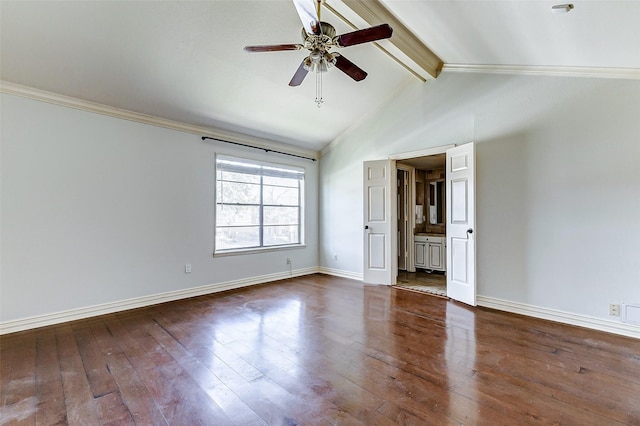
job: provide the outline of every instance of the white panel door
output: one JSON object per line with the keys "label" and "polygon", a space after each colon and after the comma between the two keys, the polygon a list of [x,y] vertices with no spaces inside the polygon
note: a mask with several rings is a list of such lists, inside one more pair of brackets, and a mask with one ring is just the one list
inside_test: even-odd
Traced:
{"label": "white panel door", "polygon": [[446,235],[447,239],[447,295],[451,298],[473,306],[476,304],[475,239],[475,170],[474,143],[469,143],[446,150],[446,195],[447,207],[446,211],[447,221]]}
{"label": "white panel door", "polygon": [[395,168],[394,160],[364,161],[364,271],[363,276],[364,282],[391,285],[396,283],[397,255],[392,255],[396,242],[396,233],[391,231],[396,219]]}

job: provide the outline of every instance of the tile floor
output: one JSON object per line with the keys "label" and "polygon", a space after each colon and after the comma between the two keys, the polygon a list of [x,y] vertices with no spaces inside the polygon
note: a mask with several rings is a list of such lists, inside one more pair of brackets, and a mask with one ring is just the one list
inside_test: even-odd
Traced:
{"label": "tile floor", "polygon": [[397,281],[397,287],[404,289],[421,292],[446,298],[446,277],[443,273],[434,271],[430,273],[423,270],[419,270],[415,273],[404,271],[399,271]]}

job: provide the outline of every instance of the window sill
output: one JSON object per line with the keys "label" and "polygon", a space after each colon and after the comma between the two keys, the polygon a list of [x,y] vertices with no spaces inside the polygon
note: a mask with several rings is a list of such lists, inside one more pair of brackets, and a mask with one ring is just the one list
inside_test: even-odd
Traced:
{"label": "window sill", "polygon": [[250,254],[254,254],[270,252],[289,250],[300,249],[306,248],[306,244],[297,244],[293,245],[289,245],[269,247],[254,248],[244,249],[233,249],[215,252],[214,251],[213,257],[221,257],[241,255]]}

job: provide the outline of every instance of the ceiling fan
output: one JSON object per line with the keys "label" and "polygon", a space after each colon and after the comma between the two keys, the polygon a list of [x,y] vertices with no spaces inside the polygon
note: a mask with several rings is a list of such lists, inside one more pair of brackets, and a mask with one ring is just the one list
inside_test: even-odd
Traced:
{"label": "ceiling fan", "polygon": [[316,102],[319,106],[323,102],[321,93],[322,83],[322,73],[333,66],[339,69],[356,81],[360,81],[367,77],[367,73],[345,57],[339,53],[329,51],[334,47],[341,48],[388,38],[392,35],[393,30],[388,24],[384,24],[339,35],[336,35],[336,30],[332,25],[326,22],[320,21],[320,13],[322,0],[292,0],[303,24],[302,35],[303,44],[256,45],[243,47],[246,52],[266,52],[307,49],[311,52],[301,63],[290,82],[288,86],[298,86],[302,83],[309,71],[316,72]]}

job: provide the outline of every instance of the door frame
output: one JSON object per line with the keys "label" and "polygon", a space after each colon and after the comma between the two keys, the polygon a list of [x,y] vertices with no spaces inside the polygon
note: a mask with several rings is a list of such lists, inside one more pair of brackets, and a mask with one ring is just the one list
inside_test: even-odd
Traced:
{"label": "door frame", "polygon": [[[440,154],[446,154],[447,150],[456,147],[456,144],[450,144],[439,146],[390,155],[388,159],[396,161],[396,167],[393,173],[397,173],[397,161]],[[412,270],[406,269],[411,272],[415,272],[414,235],[410,233],[410,240],[408,241],[410,249],[410,263]],[[410,212],[411,216],[410,225],[415,228],[415,206],[412,202],[410,205]],[[391,232],[395,235],[397,235],[397,221],[391,224]],[[412,185],[411,192],[411,196],[415,201],[415,185]],[[391,255],[397,257],[397,246],[390,248],[393,250]],[[395,275],[397,278],[398,272],[397,265],[396,266]],[[415,177],[415,169],[411,174]]]}
{"label": "door frame", "polygon": [[[408,196],[409,200],[415,200],[415,168],[409,165],[399,164],[396,161],[396,170],[401,170],[406,172],[407,174]],[[408,231],[406,236],[407,252],[407,260],[405,266],[405,270],[408,272],[415,272],[414,241],[414,235]],[[415,226],[415,203],[407,202],[408,209],[406,213],[408,217],[408,228],[412,230]],[[397,270],[396,275],[397,277]]]}

